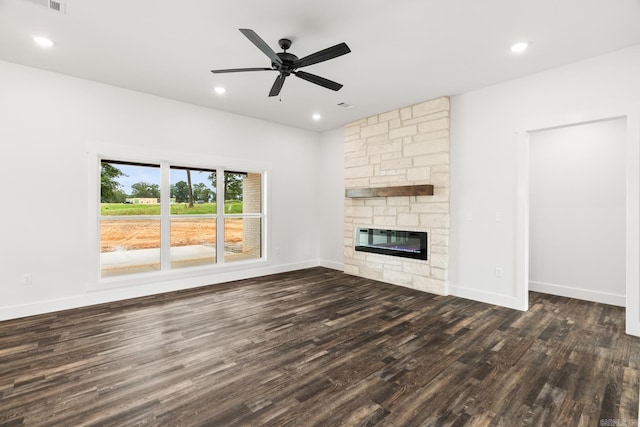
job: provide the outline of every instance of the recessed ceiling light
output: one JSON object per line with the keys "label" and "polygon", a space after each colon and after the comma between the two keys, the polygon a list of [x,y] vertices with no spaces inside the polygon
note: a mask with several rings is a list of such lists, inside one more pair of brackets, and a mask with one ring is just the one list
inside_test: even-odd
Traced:
{"label": "recessed ceiling light", "polygon": [[523,52],[528,48],[529,44],[528,42],[520,42],[511,46],[511,51],[515,53],[519,53]]}
{"label": "recessed ceiling light", "polygon": [[41,36],[33,36],[33,39],[35,43],[44,48],[49,48],[53,46],[54,45],[53,41],[48,38]]}
{"label": "recessed ceiling light", "polygon": [[221,95],[225,93],[226,91],[227,90],[223,87],[215,87],[214,90],[217,94]]}
{"label": "recessed ceiling light", "polygon": [[317,113],[316,113],[312,115],[312,119],[316,121],[319,121],[321,119],[321,115]]}

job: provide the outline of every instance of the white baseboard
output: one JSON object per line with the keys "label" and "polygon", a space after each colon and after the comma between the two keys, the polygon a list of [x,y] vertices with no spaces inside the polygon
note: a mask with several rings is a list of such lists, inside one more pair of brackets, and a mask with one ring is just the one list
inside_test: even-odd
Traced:
{"label": "white baseboard", "polygon": [[522,311],[526,311],[529,307],[523,307],[520,301],[516,298],[512,296],[487,292],[456,286],[449,284],[449,295],[463,298],[494,305],[498,305],[504,307]]}
{"label": "white baseboard", "polygon": [[626,306],[626,299],[625,295],[621,295],[576,288],[553,284],[531,281],[529,283],[529,290],[532,291],[589,301],[624,307]]}
{"label": "white baseboard", "polygon": [[341,262],[332,261],[326,260],[320,260],[319,263],[320,266],[340,271],[344,271],[344,264]]}
{"label": "white baseboard", "polygon": [[0,321],[13,319],[94,305],[99,304],[181,290],[240,280],[320,266],[320,260],[312,260],[303,262],[262,267],[237,271],[232,271],[216,274],[165,281],[146,285],[95,290],[79,295],[4,307],[0,307]]}

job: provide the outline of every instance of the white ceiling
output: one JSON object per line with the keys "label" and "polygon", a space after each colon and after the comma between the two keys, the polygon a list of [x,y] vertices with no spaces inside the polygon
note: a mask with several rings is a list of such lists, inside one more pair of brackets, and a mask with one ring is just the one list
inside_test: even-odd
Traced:
{"label": "white ceiling", "polygon": [[[61,14],[35,4],[44,0],[0,0],[0,59],[204,106],[316,131],[333,129],[353,120],[444,95],[454,95],[584,59],[640,43],[640,0],[305,0],[253,0],[231,1],[197,0],[63,0],[67,13]],[[266,96],[277,74],[271,71],[213,75],[210,69],[270,66],[270,60],[237,29],[251,28],[279,53],[278,39],[285,37],[294,41],[289,51],[301,57],[344,41],[353,52],[303,70],[345,84],[340,91],[334,92],[292,76],[288,78],[279,97]],[[47,51],[35,45],[31,37],[36,34],[47,35],[56,45]],[[513,55],[508,47],[522,40],[532,43],[526,54]],[[220,84],[228,91],[221,97],[212,89]],[[355,105],[349,110],[337,106],[340,101]],[[312,112],[322,114],[321,121],[311,119]]]}

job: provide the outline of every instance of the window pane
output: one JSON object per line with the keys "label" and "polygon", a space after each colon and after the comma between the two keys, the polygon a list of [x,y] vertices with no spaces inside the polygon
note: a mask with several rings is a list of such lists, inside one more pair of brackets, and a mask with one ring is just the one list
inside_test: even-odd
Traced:
{"label": "window pane", "polygon": [[101,277],[108,277],[126,274],[139,273],[160,270],[160,219],[143,219],[125,218],[114,220],[101,220],[100,225],[100,240],[101,250],[100,255]]}
{"label": "window pane", "polygon": [[195,214],[216,214],[216,172],[212,170],[195,169],[183,167],[171,166],[171,185],[170,189],[171,203],[171,214],[178,214],[182,215]]}
{"label": "window pane", "polygon": [[262,175],[258,173],[225,172],[225,214],[257,213],[261,213],[262,204],[261,189],[261,181]]}
{"label": "window pane", "polygon": [[215,264],[216,260],[216,218],[171,218],[171,239],[171,268],[180,268],[205,265]]}
{"label": "window pane", "polygon": [[262,175],[258,173],[249,173],[245,175],[243,183],[243,213],[262,213],[262,205],[261,207],[262,199],[261,190],[262,186],[261,181]]}
{"label": "window pane", "polygon": [[227,218],[225,221],[225,228],[224,232],[225,240],[225,262],[252,259],[257,259],[261,257],[261,218]]}
{"label": "window pane", "polygon": [[127,164],[114,161],[102,160],[101,165],[101,216],[120,215],[160,215],[160,170],[159,165]]}

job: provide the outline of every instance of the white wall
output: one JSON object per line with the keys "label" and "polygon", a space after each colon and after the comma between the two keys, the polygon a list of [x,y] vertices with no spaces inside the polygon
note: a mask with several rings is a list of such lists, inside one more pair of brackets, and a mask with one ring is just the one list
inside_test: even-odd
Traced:
{"label": "white wall", "polygon": [[[317,227],[319,219],[319,174],[320,136],[315,133],[195,106],[5,62],[0,62],[0,182],[4,185],[0,213],[0,319],[135,296],[310,266],[318,264]],[[143,150],[179,151],[193,155],[213,156],[265,163],[271,168],[270,208],[271,248],[280,248],[278,256],[273,250],[270,264],[252,269],[187,278],[179,281],[94,292],[87,291],[89,252],[88,212],[90,207],[87,146],[97,142],[103,147],[111,144]],[[21,285],[24,273],[33,274],[33,286]]]}
{"label": "white wall", "polygon": [[[520,285],[516,280],[518,264],[515,254],[518,250],[516,215],[518,207],[518,148],[516,132],[523,129],[523,123],[539,121],[543,118],[555,117],[555,123],[570,123],[585,113],[613,106],[636,106],[640,101],[640,45],[620,51],[483,89],[452,97],[451,202],[452,211],[450,269],[450,284],[454,295],[515,307],[514,301]],[[637,165],[627,171],[627,182],[637,187]],[[635,115],[626,125],[636,133],[637,119]],[[628,254],[630,262],[637,266],[638,260],[634,253]],[[495,277],[495,267],[502,268],[504,273],[502,278]],[[633,304],[638,307],[637,295]],[[633,211],[637,211],[637,206],[630,206]],[[500,215],[504,220],[496,221]]]}
{"label": "white wall", "polygon": [[624,306],[625,302],[625,163],[626,121],[622,118],[531,133],[529,146],[530,172],[530,240],[529,289],[559,295]]}
{"label": "white wall", "polygon": [[344,127],[324,133],[321,136],[319,161],[320,165],[320,186],[319,199],[320,229],[319,236],[320,258],[322,265],[339,270],[343,270],[344,220]]}

